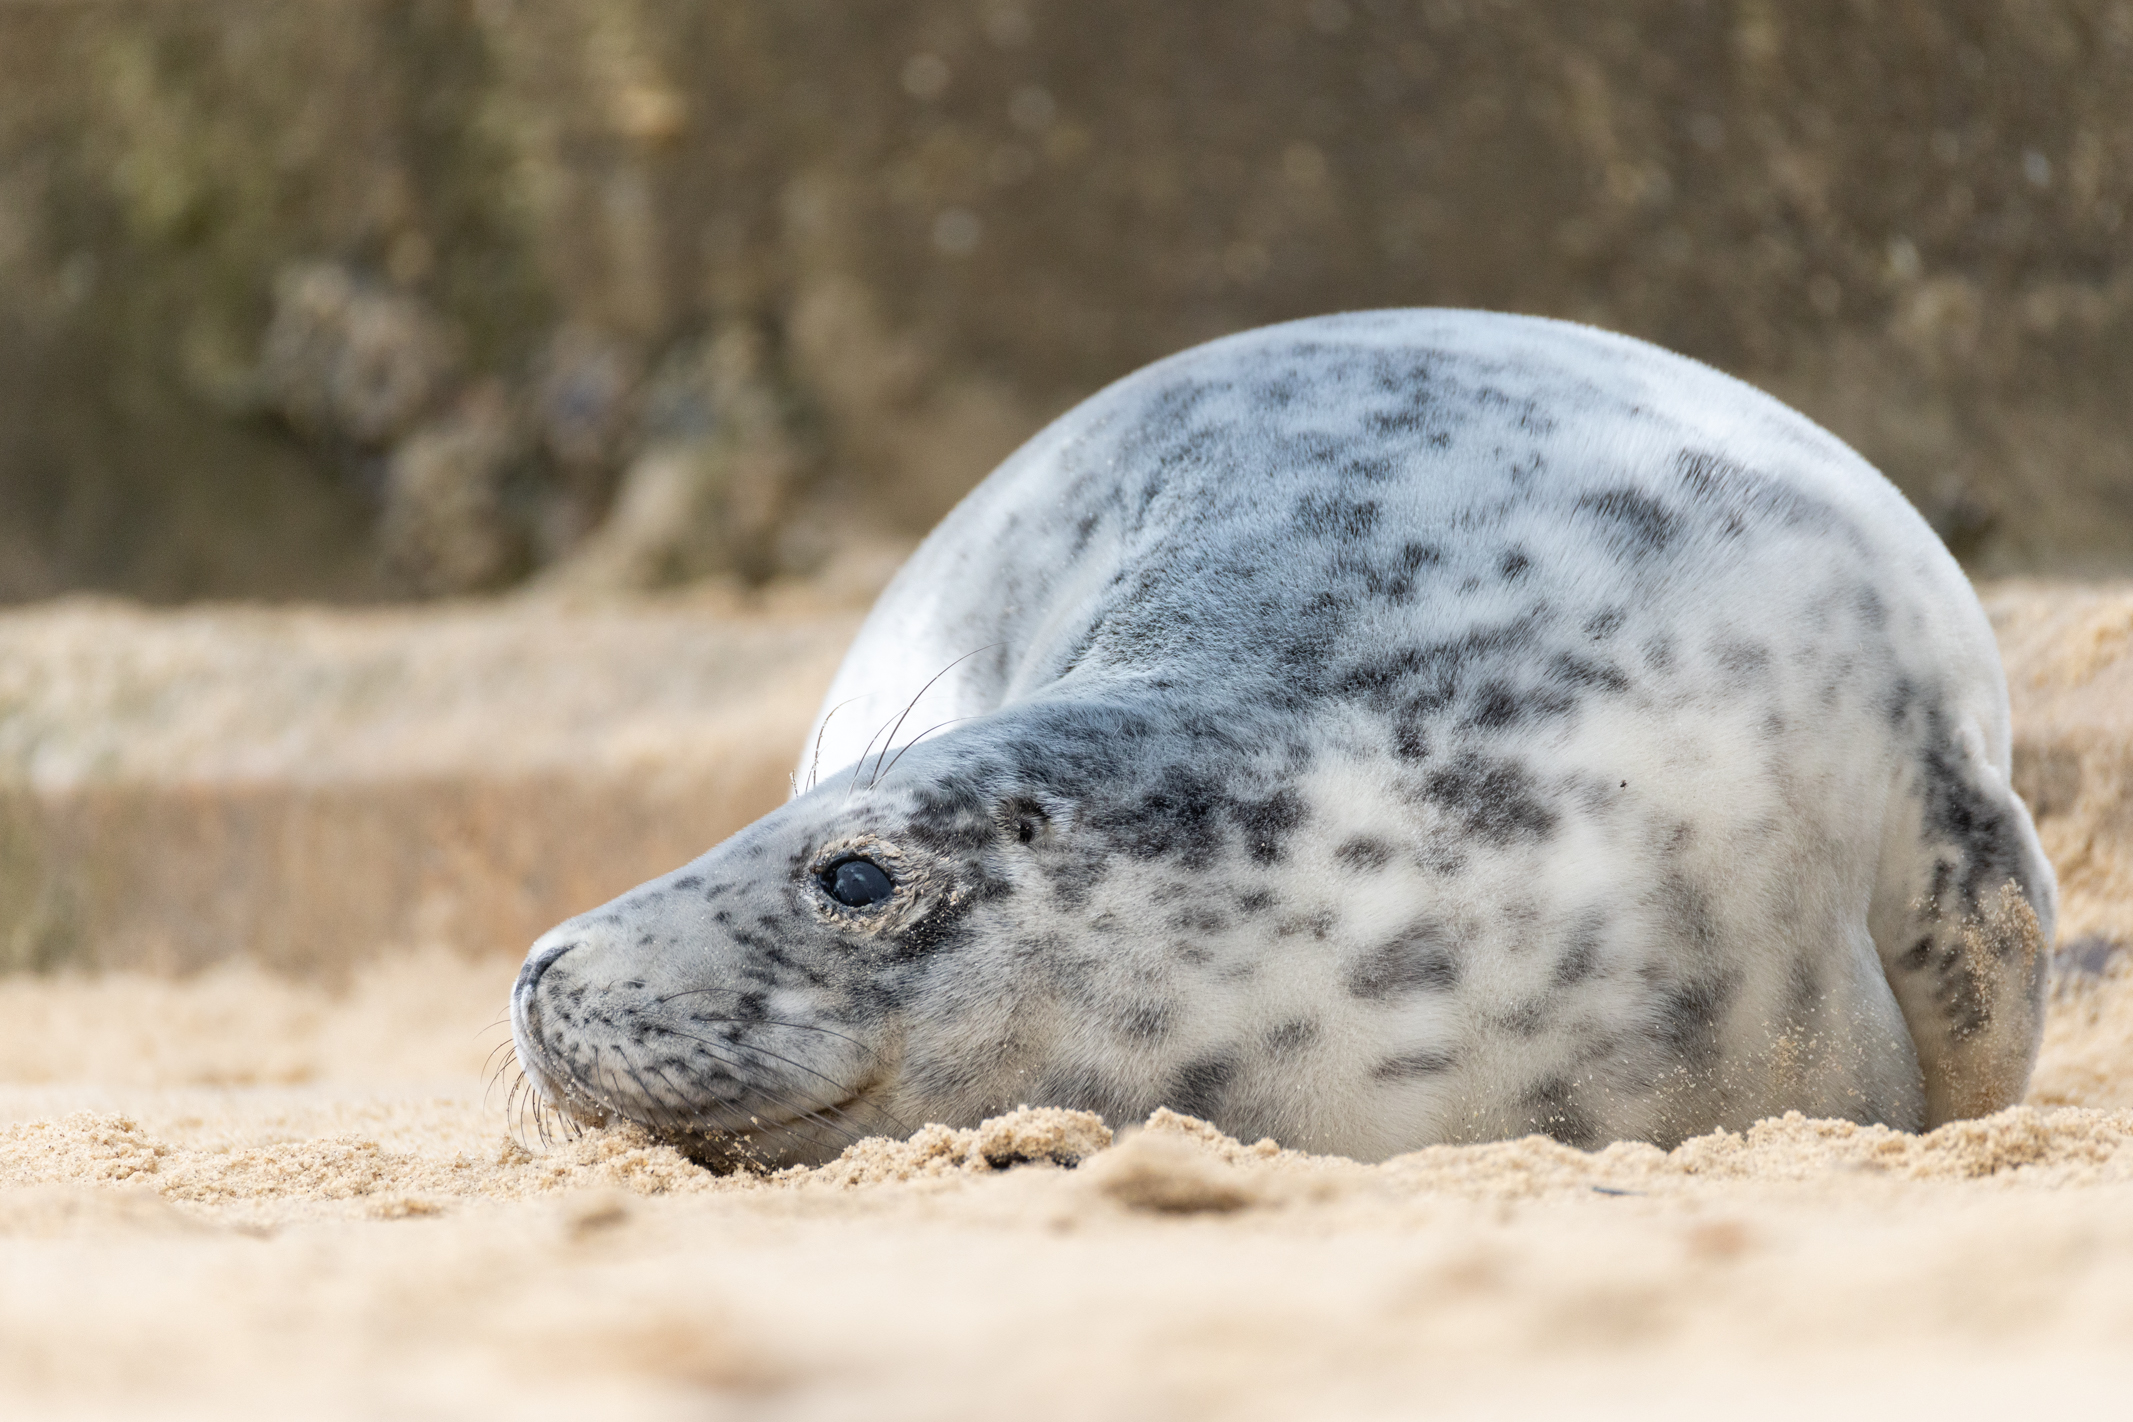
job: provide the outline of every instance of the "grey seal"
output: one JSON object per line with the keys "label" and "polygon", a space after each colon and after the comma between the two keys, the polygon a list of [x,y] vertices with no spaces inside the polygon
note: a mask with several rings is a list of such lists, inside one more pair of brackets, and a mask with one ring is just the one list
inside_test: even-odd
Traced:
{"label": "grey seal", "polygon": [[2008,695],[1989,627],[1959,567],[1897,490],[1840,440],[1754,388],[1645,343],[1564,322],[1418,309],[1308,319],[1215,341],[1134,373],[1067,413],[1016,453],[944,520],[879,599],[810,732],[794,799],[691,863],[556,928],[534,944],[511,997],[515,1045],[528,1082],[572,1121],[641,1123],[709,1162],[815,1163],[864,1132],[974,1123],[1020,1104],[1084,1108],[1124,1122],[1166,1105],[1240,1136],[1359,1158],[1541,1132],[1582,1148],[1624,1138],[1664,1144],[1791,1110],[1912,1130],[2012,1103],[2035,1057],[2056,886],[2009,776]]}

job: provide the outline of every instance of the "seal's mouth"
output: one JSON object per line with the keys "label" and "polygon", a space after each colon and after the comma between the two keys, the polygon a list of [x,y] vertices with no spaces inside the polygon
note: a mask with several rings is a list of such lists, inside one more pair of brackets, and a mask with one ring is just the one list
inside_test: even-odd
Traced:
{"label": "seal's mouth", "polygon": [[814,1167],[832,1162],[853,1144],[890,1131],[867,1106],[867,1092],[859,1092],[844,1100],[783,1118],[748,1115],[748,1126],[729,1129],[675,1124],[669,1113],[630,1110],[609,1105],[556,1104],[577,1130],[629,1125],[643,1130],[656,1142],[672,1147],[694,1163],[718,1175],[767,1173],[790,1167]]}
{"label": "seal's mouth", "polygon": [[624,1125],[634,1126],[714,1173],[765,1172],[793,1166],[817,1166],[835,1159],[850,1146],[873,1135],[902,1134],[870,1099],[875,1093],[866,1088],[834,1102],[785,1113],[746,1112],[738,1108],[722,1108],[736,1120],[731,1127],[703,1123],[700,1113],[685,1103],[662,1101],[619,1101],[594,1094],[573,1078],[559,1077],[522,1051],[519,1059],[530,1090],[557,1119],[565,1136]]}
{"label": "seal's mouth", "polygon": [[[619,979],[612,968],[572,969],[560,961],[586,944],[581,934],[560,930],[530,953],[511,994],[510,1017],[516,1057],[524,1079],[519,1128],[530,1126],[542,1140],[620,1125],[633,1126],[719,1173],[827,1163],[865,1137],[909,1132],[885,1107],[894,1070],[880,1052],[865,1047],[869,1061],[851,1061],[853,1037],[820,1024],[764,1017],[694,1016],[666,1004],[690,993],[660,995],[639,978]],[[825,1041],[844,1050],[823,1052]]]}
{"label": "seal's mouth", "polygon": [[893,1129],[868,1105],[869,1091],[861,1091],[839,1102],[778,1121],[754,1119],[746,1131],[663,1131],[644,1123],[661,1142],[670,1145],[697,1164],[718,1174],[763,1173],[790,1167],[814,1167],[832,1162],[851,1146],[869,1137],[890,1134]]}
{"label": "seal's mouth", "polygon": [[885,1109],[877,1082],[861,1082],[826,1103],[812,1104],[791,1092],[760,1092],[746,1105],[688,1091],[689,1083],[642,1061],[620,1044],[559,1053],[544,1037],[538,1003],[530,992],[513,998],[512,1023],[516,1056],[531,1100],[533,1129],[542,1139],[623,1125],[635,1126],[715,1173],[756,1172],[828,1163],[854,1143],[872,1136],[909,1133]]}

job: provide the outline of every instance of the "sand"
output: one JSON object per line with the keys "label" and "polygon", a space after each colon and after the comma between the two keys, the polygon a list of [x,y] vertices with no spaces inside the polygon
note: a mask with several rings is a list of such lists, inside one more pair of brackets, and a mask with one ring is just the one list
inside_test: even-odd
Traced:
{"label": "sand", "polygon": [[2036,819],[2040,838],[2057,871],[2061,891],[2060,940],[2133,944],[2133,584],[2086,585],[2006,582],[1981,589],[2006,665],[2015,732],[2015,782]]}
{"label": "sand", "polygon": [[295,978],[236,961],[185,977],[145,971],[0,977],[0,1413],[12,1417],[1130,1418],[1904,1416],[1981,1417],[2057,1408],[2114,1416],[2133,1381],[2133,962],[2112,948],[2129,912],[2120,770],[2133,737],[2108,689],[2133,669],[2129,594],[2008,588],[1991,600],[2017,683],[2018,743],[2048,802],[2046,841],[2069,872],[2073,933],[2064,936],[2043,1054],[2023,1106],[1920,1136],[1791,1117],[1661,1150],[1628,1144],[1585,1155],[1542,1139],[1424,1151],[1377,1165],[1290,1153],[1166,1113],[1136,1124],[1047,1110],[857,1146],[828,1167],[767,1177],[716,1178],[627,1130],[544,1145],[515,1131],[497,1061],[511,960],[384,947],[342,975]]}
{"label": "sand", "polygon": [[1584,1155],[1543,1139],[1424,1151],[1375,1166],[1240,1143],[1168,1112],[1117,1133],[1077,1112],[1022,1112],[972,1132],[930,1127],[908,1142],[866,1141],[821,1170],[721,1180],[627,1130],[526,1150],[483,1075],[512,965],[430,954],[379,961],[338,993],[235,967],[181,982],[135,974],[0,981],[0,1307],[0,1391],[12,1416],[622,1417],[1509,1416],[1545,1407],[1596,1416],[1975,1415],[2052,1404],[2114,1408],[2133,1371],[2133,977],[2120,964],[2061,988],[2029,1105],[1920,1136],[1791,1117],[1661,1150],[1632,1144]]}

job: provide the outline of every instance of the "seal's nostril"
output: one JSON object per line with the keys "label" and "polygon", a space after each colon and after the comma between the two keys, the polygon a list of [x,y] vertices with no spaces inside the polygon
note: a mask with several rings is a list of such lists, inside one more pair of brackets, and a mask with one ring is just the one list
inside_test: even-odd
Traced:
{"label": "seal's nostril", "polygon": [[557,959],[580,945],[580,940],[570,939],[541,948],[531,954],[523,965],[514,985],[513,996],[519,998],[531,994],[541,976]]}
{"label": "seal's nostril", "polygon": [[509,1003],[513,1037],[521,1064],[544,1096],[554,1097],[548,1073],[542,1069],[541,1024],[535,993],[541,977],[559,959],[584,942],[580,937],[566,937],[552,943],[537,941],[515,980]]}

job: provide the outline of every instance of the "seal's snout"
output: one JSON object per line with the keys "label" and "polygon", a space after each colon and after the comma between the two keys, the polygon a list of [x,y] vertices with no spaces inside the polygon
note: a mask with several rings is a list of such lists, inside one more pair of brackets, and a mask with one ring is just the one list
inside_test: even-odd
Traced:
{"label": "seal's snout", "polygon": [[581,935],[554,930],[533,946],[514,983],[511,1001],[511,1012],[514,1035],[522,1059],[531,1071],[533,1064],[527,1059],[530,1047],[537,1048],[538,1020],[538,991],[541,978],[557,961],[583,944]]}
{"label": "seal's snout", "polygon": [[889,870],[859,852],[830,854],[827,883],[814,872],[824,834],[810,820],[769,870],[754,866],[753,843],[736,844],[554,928],[532,944],[512,989],[510,1013],[517,1061],[543,1104],[578,1126],[634,1123],[718,1169],[750,1164],[820,1163],[873,1129],[882,1107],[864,1098],[888,1070],[875,1039],[881,987],[852,960],[874,941],[864,935],[901,902]]}
{"label": "seal's snout", "polygon": [[515,980],[509,1005],[514,1045],[521,1068],[542,1097],[560,1104],[553,1072],[549,1069],[547,1048],[542,1039],[538,992],[540,981],[549,968],[583,942],[581,935],[564,931],[569,925],[551,932],[535,943]]}
{"label": "seal's snout", "polygon": [[573,933],[553,942],[548,941],[555,934],[551,934],[535,944],[515,981],[513,990],[514,1000],[531,997],[542,974],[560,957],[580,945],[580,939]]}

